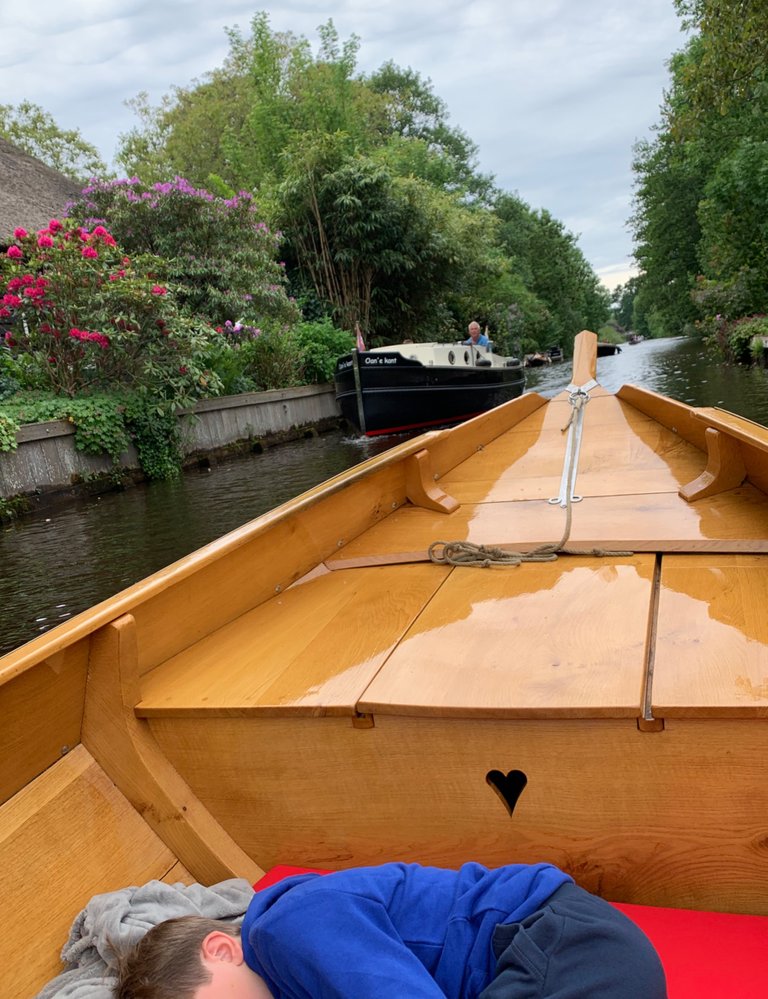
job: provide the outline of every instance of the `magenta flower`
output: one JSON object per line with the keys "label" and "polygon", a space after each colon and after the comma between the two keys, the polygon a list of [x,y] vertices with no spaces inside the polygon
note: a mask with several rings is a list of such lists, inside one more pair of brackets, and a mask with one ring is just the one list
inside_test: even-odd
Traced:
{"label": "magenta flower", "polygon": [[2,301],[4,305],[12,307],[19,307],[22,303],[21,298],[14,294],[8,293],[3,296]]}
{"label": "magenta flower", "polygon": [[49,248],[54,246],[54,242],[50,234],[43,234],[38,237],[37,243],[39,247],[44,248]]}
{"label": "magenta flower", "polygon": [[19,240],[26,238],[28,234],[26,230],[21,227],[19,227],[14,230],[14,237]]}
{"label": "magenta flower", "polygon": [[83,257],[90,258],[98,258],[98,251],[94,247],[88,246],[83,248],[81,252]]}
{"label": "magenta flower", "polygon": [[62,223],[56,219],[52,219],[49,223],[48,229],[53,235],[57,232],[62,229]]}
{"label": "magenta flower", "polygon": [[22,287],[22,280],[18,277],[14,277],[8,282],[7,286],[8,292],[14,292]]}
{"label": "magenta flower", "polygon": [[20,248],[16,246],[10,246],[7,251],[7,256],[12,259],[20,259],[24,256]]}
{"label": "magenta flower", "polygon": [[168,293],[165,287],[158,285],[153,285],[150,292],[154,295],[162,296]]}

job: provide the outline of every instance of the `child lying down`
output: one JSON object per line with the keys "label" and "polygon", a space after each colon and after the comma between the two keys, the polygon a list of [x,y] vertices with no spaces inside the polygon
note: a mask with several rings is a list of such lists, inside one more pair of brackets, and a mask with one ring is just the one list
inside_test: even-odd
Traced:
{"label": "child lying down", "polygon": [[549,864],[511,865],[492,870],[470,862],[457,871],[397,863],[327,874],[299,874],[254,894],[240,928],[197,915],[164,921],[149,931],[121,961],[114,999],[534,999],[663,999],[666,995],[664,973],[654,948],[638,927],[609,904],[575,885],[569,876]]}

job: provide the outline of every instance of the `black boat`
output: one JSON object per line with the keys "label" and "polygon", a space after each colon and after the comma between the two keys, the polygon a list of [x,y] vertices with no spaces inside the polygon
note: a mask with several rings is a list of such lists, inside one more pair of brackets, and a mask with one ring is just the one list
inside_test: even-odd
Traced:
{"label": "black boat", "polygon": [[432,343],[402,343],[363,351],[354,350],[338,359],[334,378],[337,399],[344,417],[364,435],[373,436],[457,423],[490,409],[522,394],[525,383],[523,365],[519,359],[495,354],[490,346]]}

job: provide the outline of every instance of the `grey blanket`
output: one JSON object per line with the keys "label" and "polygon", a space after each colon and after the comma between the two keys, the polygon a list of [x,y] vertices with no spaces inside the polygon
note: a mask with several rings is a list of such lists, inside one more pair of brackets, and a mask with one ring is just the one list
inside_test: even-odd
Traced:
{"label": "grey blanket", "polygon": [[63,961],[70,967],[46,985],[35,999],[111,999],[115,980],[116,955],[111,943],[121,952],[130,948],[152,927],[161,921],[179,916],[198,915],[237,922],[243,916],[253,895],[253,887],[244,879],[231,879],[209,887],[200,885],[168,884],[154,880],[141,887],[132,887],[94,896],[76,918],[61,954]]}

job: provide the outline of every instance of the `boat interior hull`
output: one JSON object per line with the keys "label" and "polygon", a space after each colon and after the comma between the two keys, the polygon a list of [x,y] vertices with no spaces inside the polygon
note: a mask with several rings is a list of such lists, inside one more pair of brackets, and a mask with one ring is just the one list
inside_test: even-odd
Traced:
{"label": "boat interior hull", "polygon": [[[590,385],[572,503],[557,504],[573,406],[567,392],[551,401],[527,394],[451,430],[430,432],[331,480],[95,607],[0,660],[0,906],[5,923],[36,924],[36,956],[21,963],[13,937],[0,938],[0,958],[10,999],[25,999],[55,974],[71,919],[93,894],[156,878],[210,883],[235,875],[253,879],[276,862],[332,869],[395,860],[442,864],[553,861],[607,900],[768,915],[768,783],[764,780],[768,727],[768,431],[718,410],[692,408],[628,385],[614,395]],[[560,549],[557,558],[503,567],[469,567],[431,561],[430,546],[451,540],[528,553],[545,544]],[[573,376],[579,386],[592,384],[594,367],[577,355]]]}

